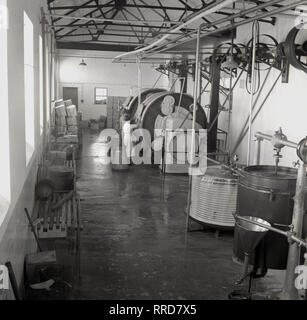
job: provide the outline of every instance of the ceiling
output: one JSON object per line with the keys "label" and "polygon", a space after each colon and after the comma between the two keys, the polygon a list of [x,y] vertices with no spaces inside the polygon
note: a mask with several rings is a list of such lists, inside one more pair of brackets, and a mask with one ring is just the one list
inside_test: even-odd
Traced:
{"label": "ceiling", "polygon": [[[54,30],[57,43],[59,48],[113,51],[130,51],[147,45],[169,33],[171,28],[177,26],[208,6],[219,1],[209,0],[88,0],[47,0],[51,19],[51,25]],[[235,13],[270,2],[270,0],[259,1],[255,0],[239,0],[233,5],[223,8],[215,13],[205,17],[171,35],[177,39],[190,39],[200,23],[207,23],[206,32],[213,32],[216,39],[222,35],[217,32],[222,25],[214,23]],[[265,23],[274,24],[274,17],[268,16],[260,20]],[[281,6],[278,2],[273,5],[265,8],[263,12],[272,10]],[[236,17],[235,22],[250,18],[253,14]],[[279,2],[287,5],[290,1],[284,0]]]}

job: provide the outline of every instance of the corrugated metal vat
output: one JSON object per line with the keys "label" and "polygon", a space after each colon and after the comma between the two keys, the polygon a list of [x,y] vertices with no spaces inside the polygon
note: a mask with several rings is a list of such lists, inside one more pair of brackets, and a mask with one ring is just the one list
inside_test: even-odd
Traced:
{"label": "corrugated metal vat", "polygon": [[236,213],[238,185],[238,178],[229,171],[215,166],[213,167],[209,167],[204,175],[198,176],[193,176],[192,182],[191,203],[190,217],[199,222],[217,228],[224,229],[233,228],[235,224],[233,214]]}

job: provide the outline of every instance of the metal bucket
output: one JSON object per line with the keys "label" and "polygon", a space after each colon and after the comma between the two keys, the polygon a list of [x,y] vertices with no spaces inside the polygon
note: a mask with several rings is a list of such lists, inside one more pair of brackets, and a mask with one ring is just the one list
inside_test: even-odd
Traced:
{"label": "metal bucket", "polygon": [[[241,216],[250,216],[259,218],[269,222],[273,227],[274,225],[284,231],[289,229],[280,225],[287,226],[291,224],[294,203],[293,198],[296,186],[297,170],[285,167],[280,167],[276,176],[274,166],[253,166],[245,168],[242,175],[239,179],[238,197],[237,204],[237,213]],[[288,243],[286,238],[269,230],[251,255],[250,262],[258,268],[282,270],[286,268],[288,251]],[[235,230],[233,251],[235,260],[244,261],[244,256],[243,247],[237,230]]]}

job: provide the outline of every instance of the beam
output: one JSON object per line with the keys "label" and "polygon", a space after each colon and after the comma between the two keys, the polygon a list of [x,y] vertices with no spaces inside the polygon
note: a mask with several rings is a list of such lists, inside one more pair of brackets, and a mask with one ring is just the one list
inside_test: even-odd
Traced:
{"label": "beam", "polygon": [[[113,22],[108,22],[110,23],[104,22],[101,23],[97,22],[96,21],[95,25],[100,26],[110,25],[115,26],[124,26],[131,27],[129,26],[137,27],[142,28],[140,27],[152,29],[154,28],[157,29],[162,28],[160,29],[165,29],[169,30],[170,28],[166,26],[154,25],[149,25],[151,26],[129,23],[119,23],[115,21]],[[84,27],[88,26],[88,23],[84,23],[86,24],[76,24],[70,25],[72,24],[64,25],[65,24],[58,25],[53,26],[55,27],[60,27],[64,29],[64,28],[74,26],[77,28],[80,27]],[[89,19],[89,21],[92,21],[96,19],[93,19],[93,20]],[[192,31],[192,29],[187,29],[190,31]],[[174,26],[173,24],[172,26]]]}
{"label": "beam", "polygon": [[[155,5],[151,5],[137,4],[138,5],[132,4],[127,4],[123,7],[130,8],[141,8],[155,10],[160,10],[165,11],[163,10],[185,11],[186,9],[185,7],[181,7],[163,6],[163,7]],[[104,5],[86,5],[81,8],[84,9],[97,9],[97,10],[109,7],[114,7],[114,5],[111,5],[108,4]],[[52,9],[57,11],[60,10],[76,10],[80,9],[81,6],[70,6],[66,5],[68,6],[61,6],[53,7]],[[199,9],[195,9],[190,7],[186,11],[195,12],[199,11]]]}
{"label": "beam", "polygon": [[136,50],[136,46],[132,45],[126,45],[106,44],[92,43],[72,42],[58,41],[57,40],[56,45],[58,49],[66,49],[79,50],[100,51],[126,52]]}

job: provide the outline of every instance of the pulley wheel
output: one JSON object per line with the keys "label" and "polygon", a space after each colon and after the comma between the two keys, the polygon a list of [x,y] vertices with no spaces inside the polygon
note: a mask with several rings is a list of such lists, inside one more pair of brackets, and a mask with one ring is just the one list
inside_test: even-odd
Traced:
{"label": "pulley wheel", "polygon": [[[306,28],[307,24],[307,23],[303,23],[293,28],[289,33],[284,44],[284,52],[286,57],[291,65],[298,69],[303,71],[307,73],[307,64],[301,61],[300,58],[302,53],[306,56],[307,52],[303,52],[304,50],[304,46],[306,46],[306,42],[305,42],[300,46],[295,43],[298,35],[299,31]],[[301,54],[297,51],[299,47],[301,47],[303,51],[302,50]]]}
{"label": "pulley wheel", "polygon": [[[190,107],[193,102],[193,97],[187,94],[183,94],[170,92],[162,92],[152,97],[148,98],[147,101],[144,101],[145,108],[142,113],[140,120],[140,127],[146,129],[150,132],[152,139],[154,139],[155,133],[155,127],[156,121],[158,117],[165,117],[161,109],[162,104],[166,96],[172,96],[175,101],[174,113],[179,105],[183,109],[190,113]],[[202,128],[207,128],[207,122],[206,115],[203,109],[200,105],[198,105],[196,115],[196,123]]]}
{"label": "pulley wheel", "polygon": [[[134,117],[138,107],[139,101],[139,96],[137,95],[135,96],[134,96],[129,104],[128,109],[129,115],[130,113],[130,118],[132,118]],[[150,88],[152,89],[147,89],[142,91],[141,96],[141,104],[145,100],[151,95],[155,93],[166,91],[165,89],[157,88]]]}

